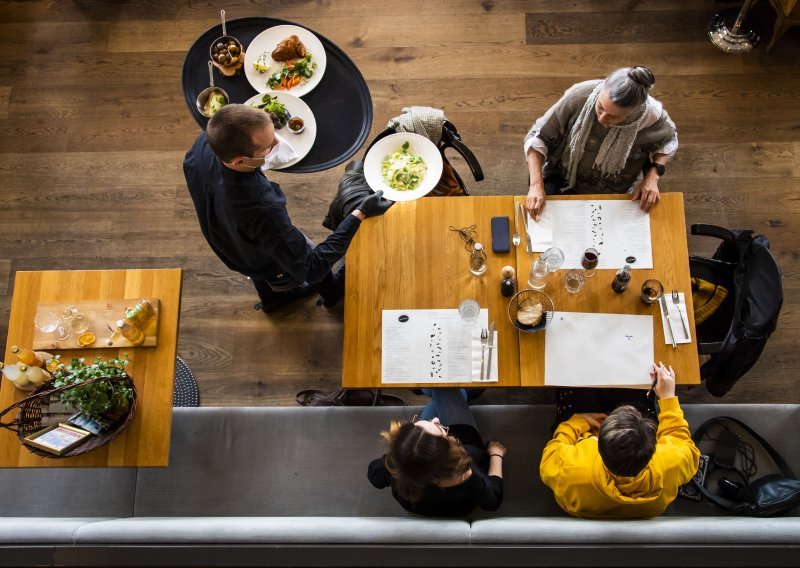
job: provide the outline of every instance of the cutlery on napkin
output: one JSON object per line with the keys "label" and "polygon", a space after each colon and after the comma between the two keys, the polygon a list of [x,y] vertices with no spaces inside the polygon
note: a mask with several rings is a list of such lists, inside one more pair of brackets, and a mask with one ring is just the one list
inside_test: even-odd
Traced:
{"label": "cutlery on napkin", "polygon": [[675,304],[664,295],[660,298],[659,303],[661,310],[662,324],[664,331],[665,343],[684,344],[692,342],[691,333],[687,334],[681,319],[681,315],[688,322],[689,320],[686,312],[685,295],[679,292],[679,304]]}

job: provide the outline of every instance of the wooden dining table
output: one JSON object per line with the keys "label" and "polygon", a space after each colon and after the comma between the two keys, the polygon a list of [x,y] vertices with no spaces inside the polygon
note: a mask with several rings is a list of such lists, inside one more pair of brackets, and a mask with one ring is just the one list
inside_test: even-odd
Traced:
{"label": "wooden dining table", "polygon": [[[426,198],[397,203],[383,216],[364,221],[347,252],[342,387],[349,388],[458,386],[519,387],[545,386],[544,371],[546,332],[522,333],[511,324],[508,314],[509,299],[500,293],[501,272],[504,266],[515,267],[517,289],[529,288],[527,281],[531,264],[539,254],[526,252],[524,234],[520,245],[505,253],[493,253],[491,245],[491,217],[507,216],[513,232],[515,202],[525,203],[523,196],[471,196],[447,198]],[[563,284],[563,269],[549,274],[545,292],[552,298],[557,311],[598,313],[653,315],[654,359],[673,365],[679,384],[700,384],[699,360],[695,335],[689,269],[688,249],[682,193],[665,193],[650,213],[653,269],[633,269],[629,291],[615,295],[610,286],[617,269],[598,269],[578,294],[568,294]],[[497,327],[498,382],[450,382],[382,383],[382,311],[390,309],[456,309],[462,299],[476,299]],[[646,306],[639,298],[639,288],[647,278],[659,279],[667,294],[674,288],[684,293],[692,342],[673,346],[665,341],[658,304]],[[484,274],[476,277],[468,270],[469,248],[456,230],[475,225],[475,241],[483,243],[487,253],[487,268]],[[550,196],[549,200],[629,200],[627,195]]]}
{"label": "wooden dining table", "polygon": [[[93,348],[54,350],[53,355],[61,355],[61,361],[68,364],[71,359],[83,357],[88,364],[100,355],[105,360],[126,356],[131,361],[125,369],[134,381],[137,394],[137,406],[132,420],[116,439],[103,446],[81,455],[62,459],[44,458],[29,452],[13,431],[0,428],[0,467],[124,467],[168,466],[169,455],[173,393],[181,288],[181,269],[136,269],[128,270],[21,271],[15,274],[7,342],[4,361],[8,364],[17,362],[11,350],[11,346],[31,347],[34,336],[34,323],[38,304],[73,306],[85,301],[110,300],[132,300],[132,306],[139,298],[155,298],[159,300],[158,343],[152,347]],[[4,409],[31,394],[18,389],[6,378],[0,381],[0,409]],[[13,410],[3,418],[6,423],[16,416],[17,410]]]}

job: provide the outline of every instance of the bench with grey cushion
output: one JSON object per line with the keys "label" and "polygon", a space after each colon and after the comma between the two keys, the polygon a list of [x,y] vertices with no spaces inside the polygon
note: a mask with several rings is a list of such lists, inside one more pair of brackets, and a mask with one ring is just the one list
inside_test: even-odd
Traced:
{"label": "bench with grey cushion", "polygon": [[[475,406],[475,414],[486,439],[496,438],[506,444],[504,504],[496,513],[475,512],[469,519],[431,520],[408,514],[394,501],[389,490],[375,490],[366,479],[367,463],[382,452],[379,433],[392,418],[410,418],[418,408],[177,408],[174,414],[169,468],[0,470],[0,565],[332,565],[355,566],[582,565],[605,566],[636,565],[794,565],[800,557],[800,514],[770,519],[729,517],[707,502],[676,501],[661,518],[638,521],[592,521],[569,518],[557,506],[538,476],[538,464],[555,413],[552,406]],[[730,415],[742,419],[774,444],[796,471],[800,469],[800,446],[793,437],[800,420],[799,405],[685,405],[686,416],[693,428],[711,416]]]}

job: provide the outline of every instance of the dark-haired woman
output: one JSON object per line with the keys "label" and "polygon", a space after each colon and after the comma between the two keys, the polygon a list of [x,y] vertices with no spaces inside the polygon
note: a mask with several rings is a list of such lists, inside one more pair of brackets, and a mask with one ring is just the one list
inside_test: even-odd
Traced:
{"label": "dark-haired woman", "polygon": [[560,100],[538,119],[525,137],[524,148],[529,170],[530,184],[526,205],[527,210],[537,221],[547,196],[562,193],[592,194],[613,193],[633,193],[633,199],[639,199],[641,210],[647,211],[660,200],[658,181],[666,172],[666,164],[674,155],[678,147],[676,127],[659,101],[648,95],[656,80],[651,71],[644,66],[617,69],[603,80],[592,80],[575,84],[566,91]]}
{"label": "dark-haired woman", "polygon": [[388,443],[388,450],[385,455],[371,462],[368,469],[368,479],[377,488],[391,487],[395,499],[408,511],[422,515],[437,517],[459,517],[467,515],[476,507],[489,511],[497,510],[502,503],[503,493],[502,467],[506,449],[501,443],[494,441],[484,444],[468,405],[466,391],[462,389],[422,389],[431,399],[420,417],[406,423],[391,422],[390,431],[381,433]]}

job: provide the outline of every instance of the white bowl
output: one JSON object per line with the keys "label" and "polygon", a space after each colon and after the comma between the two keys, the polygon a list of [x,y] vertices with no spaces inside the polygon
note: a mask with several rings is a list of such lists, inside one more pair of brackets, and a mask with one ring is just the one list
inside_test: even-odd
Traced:
{"label": "white bowl", "polygon": [[[364,171],[367,183],[374,191],[383,190],[385,198],[394,201],[410,201],[426,195],[437,185],[442,173],[443,164],[441,155],[435,144],[426,137],[411,133],[395,133],[384,138],[375,143],[366,155],[364,166]],[[427,168],[425,175],[416,189],[407,191],[399,191],[388,186],[383,180],[381,162],[391,153],[402,148],[405,142],[409,143],[408,151],[421,157]]]}

